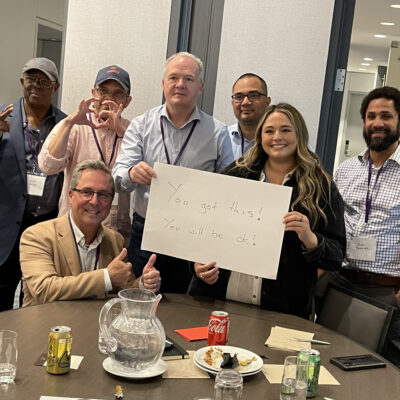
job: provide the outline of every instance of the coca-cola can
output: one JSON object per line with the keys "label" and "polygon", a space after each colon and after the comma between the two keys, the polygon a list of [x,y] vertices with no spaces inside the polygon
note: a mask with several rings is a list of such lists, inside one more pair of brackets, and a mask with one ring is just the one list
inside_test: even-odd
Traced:
{"label": "coca-cola can", "polygon": [[209,319],[208,330],[208,345],[224,345],[228,342],[229,322],[229,313],[222,311],[213,311],[210,315]]}

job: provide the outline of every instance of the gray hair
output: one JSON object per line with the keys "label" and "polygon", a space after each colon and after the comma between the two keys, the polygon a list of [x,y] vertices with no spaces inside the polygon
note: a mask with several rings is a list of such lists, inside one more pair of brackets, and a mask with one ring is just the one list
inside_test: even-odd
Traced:
{"label": "gray hair", "polygon": [[102,161],[98,160],[86,160],[77,164],[74,169],[72,173],[70,184],[70,189],[72,190],[76,188],[78,184],[81,177],[82,172],[88,169],[101,171],[105,173],[109,176],[109,179],[112,191],[113,197],[115,193],[115,187],[114,180],[109,169]]}
{"label": "gray hair", "polygon": [[[165,68],[166,70],[167,65],[173,60],[178,57],[186,57],[191,59],[196,62],[197,65],[199,69],[199,74],[200,80],[203,84],[204,80],[204,74],[203,63],[200,58],[188,52],[179,52],[172,55],[166,60],[165,64]],[[165,70],[164,71],[164,77],[165,75]]]}

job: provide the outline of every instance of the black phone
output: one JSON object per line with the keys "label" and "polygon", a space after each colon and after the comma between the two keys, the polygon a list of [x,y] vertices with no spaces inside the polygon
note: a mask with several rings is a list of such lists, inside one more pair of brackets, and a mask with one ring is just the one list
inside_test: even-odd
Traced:
{"label": "black phone", "polygon": [[363,369],[380,368],[387,367],[385,362],[370,354],[365,354],[363,355],[348,356],[336,357],[332,357],[330,360],[331,363],[346,371],[358,370]]}

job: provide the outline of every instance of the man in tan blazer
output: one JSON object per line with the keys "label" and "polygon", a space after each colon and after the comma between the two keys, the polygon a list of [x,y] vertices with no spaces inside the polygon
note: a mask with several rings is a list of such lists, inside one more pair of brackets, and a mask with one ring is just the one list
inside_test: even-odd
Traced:
{"label": "man in tan blazer", "polygon": [[142,278],[132,279],[132,265],[124,260],[127,254],[121,235],[101,224],[109,213],[115,191],[113,179],[108,169],[102,161],[88,160],[77,165],[72,174],[69,195],[71,211],[59,218],[36,224],[25,231],[22,236],[20,246],[21,265],[23,277],[23,306],[38,304],[58,300],[68,300],[84,298],[104,298],[109,291],[122,289],[128,287],[143,287],[155,292],[159,290],[161,281],[159,273],[153,266],[156,256],[152,254],[146,266]]}

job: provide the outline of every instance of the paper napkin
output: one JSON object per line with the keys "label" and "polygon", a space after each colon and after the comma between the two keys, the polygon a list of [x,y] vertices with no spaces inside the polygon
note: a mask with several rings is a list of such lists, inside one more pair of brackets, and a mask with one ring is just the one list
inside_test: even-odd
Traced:
{"label": "paper napkin", "polygon": [[314,333],[307,332],[296,330],[284,328],[277,326],[271,328],[271,332],[270,335],[265,343],[268,347],[289,351],[298,351],[302,349],[311,349],[311,343],[305,342],[300,342],[295,340],[295,338],[308,339],[313,339]]}
{"label": "paper napkin", "polygon": [[[271,384],[282,383],[283,365],[271,364],[263,364],[262,371],[267,379]],[[321,385],[341,385],[328,370],[324,366],[320,366],[320,371],[318,384]]]}
{"label": "paper napkin", "polygon": [[178,329],[174,331],[181,336],[186,340],[189,341],[193,341],[207,339],[208,337],[208,326],[204,326],[202,327],[189,328],[183,329]]}
{"label": "paper napkin", "polygon": [[188,379],[192,378],[209,379],[210,377],[207,372],[199,368],[195,365],[193,361],[194,351],[188,351],[190,357],[186,359],[174,360],[166,361],[167,367],[167,371],[161,376],[164,378],[181,378]]}

